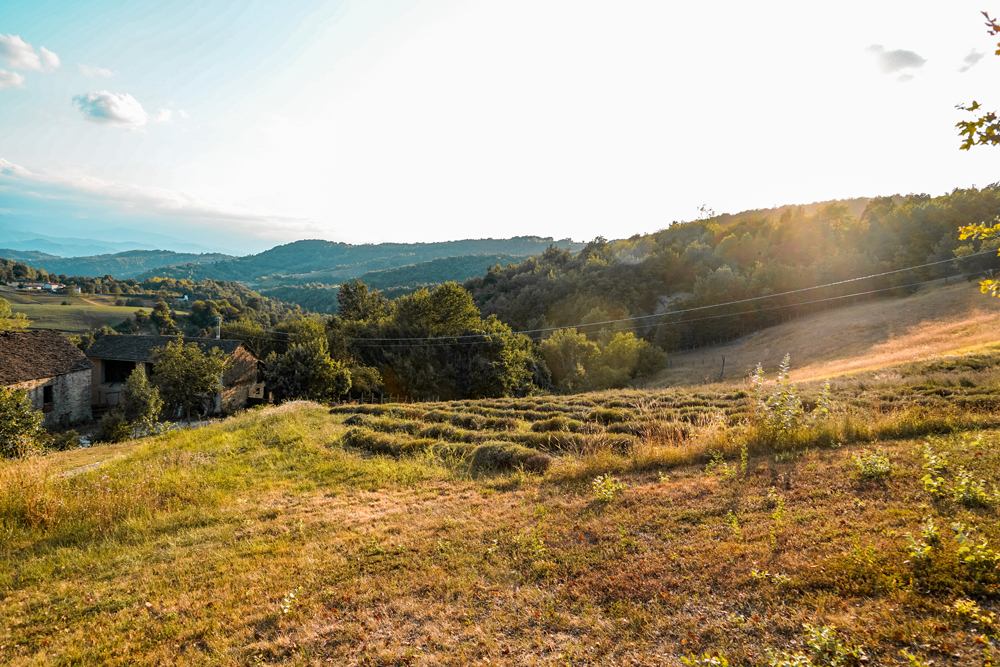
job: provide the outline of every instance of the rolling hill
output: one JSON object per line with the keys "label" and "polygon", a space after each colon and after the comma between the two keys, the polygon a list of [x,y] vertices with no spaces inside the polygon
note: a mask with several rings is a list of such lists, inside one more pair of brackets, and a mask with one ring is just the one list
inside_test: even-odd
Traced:
{"label": "rolling hill", "polygon": [[769,372],[775,370],[786,353],[792,360],[791,380],[809,381],[865,371],[876,371],[907,362],[933,360],[973,351],[986,344],[996,342],[996,332],[1000,326],[1000,300],[982,295],[977,285],[958,278],[931,284],[908,296],[882,298],[802,316],[749,334],[732,342],[673,352],[668,367],[650,379],[648,387],[682,386],[717,382],[722,377],[727,383],[746,378],[758,362]]}
{"label": "rolling hill", "polygon": [[120,279],[134,278],[142,273],[166,266],[184,263],[202,265],[232,259],[234,256],[217,253],[180,253],[167,250],[130,250],[119,253],[77,257],[62,257],[39,251],[23,251],[5,248],[0,248],[0,257],[24,263],[57,275],[97,277],[107,275]]}
{"label": "rolling hill", "polygon": [[417,264],[431,260],[470,255],[495,254],[526,256],[541,253],[552,244],[575,252],[585,246],[567,239],[555,241],[550,237],[517,237],[509,239],[475,239],[434,243],[355,245],[318,240],[305,240],[282,245],[258,254],[207,264],[186,263],[137,275],[140,280],[153,275],[160,277],[241,281],[265,289],[284,285],[309,283],[336,284],[369,272]]}

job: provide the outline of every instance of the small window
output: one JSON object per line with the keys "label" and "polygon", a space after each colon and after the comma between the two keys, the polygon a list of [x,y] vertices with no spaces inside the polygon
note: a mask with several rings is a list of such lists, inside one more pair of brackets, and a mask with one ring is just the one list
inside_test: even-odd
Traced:
{"label": "small window", "polygon": [[43,387],[43,403],[54,403],[54,390],[53,386],[49,385]]}

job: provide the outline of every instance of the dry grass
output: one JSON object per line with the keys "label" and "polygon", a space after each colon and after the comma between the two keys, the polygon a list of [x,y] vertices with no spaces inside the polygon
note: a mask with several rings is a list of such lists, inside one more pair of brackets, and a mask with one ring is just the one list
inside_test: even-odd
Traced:
{"label": "dry grass", "polygon": [[975,283],[953,281],[949,284],[933,284],[907,297],[885,298],[805,316],[751,335],[735,343],[673,353],[670,367],[650,380],[648,386],[657,387],[712,383],[718,380],[725,355],[725,380],[730,381],[746,377],[758,362],[768,370],[775,369],[785,354],[790,354],[794,365],[792,377],[796,381],[816,380],[859,371],[879,369],[914,360],[925,360],[944,355],[960,353],[996,341],[996,332],[1000,326],[1000,300],[982,296]]}
{"label": "dry grass", "polygon": [[[0,466],[0,663],[9,664],[580,665],[584,664],[675,665],[690,652],[717,652],[736,665],[766,665],[766,650],[802,647],[802,623],[837,626],[845,643],[862,646],[875,665],[898,664],[900,648],[942,665],[982,664],[984,642],[994,641],[1000,571],[961,566],[949,524],[960,520],[996,550],[1000,543],[996,506],[970,507],[924,490],[920,435],[948,457],[947,489],[963,467],[990,483],[1000,483],[1000,434],[992,412],[950,407],[940,390],[995,395],[996,359],[989,357],[943,366],[902,367],[879,381],[862,375],[835,395],[832,439],[803,432],[780,449],[754,440],[741,387],[661,392],[620,391],[578,396],[328,409],[305,402],[252,412],[203,429],[174,433],[110,452],[108,464],[73,476],[62,475],[73,452]],[[578,448],[548,449],[553,464],[544,472],[483,473],[431,446],[390,458],[345,445],[343,420],[362,414],[401,442],[436,423],[492,440],[584,436]],[[941,528],[941,545],[927,562],[916,562],[904,547],[928,516]],[[878,446],[888,453],[892,469],[888,479],[865,480],[851,455]],[[629,486],[606,503],[590,487],[594,477],[611,474]],[[579,432],[531,432],[530,425],[560,417],[580,421]],[[953,611],[967,597],[979,604],[981,621]],[[631,449],[612,445],[627,430]],[[975,374],[970,388],[950,380]]]}

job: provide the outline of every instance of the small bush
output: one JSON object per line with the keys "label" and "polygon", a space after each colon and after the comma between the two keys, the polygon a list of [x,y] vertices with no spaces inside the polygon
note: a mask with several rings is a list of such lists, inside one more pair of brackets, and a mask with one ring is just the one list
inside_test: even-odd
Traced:
{"label": "small bush", "polygon": [[132,427],[127,418],[123,410],[117,408],[113,408],[102,417],[98,423],[98,429],[93,438],[95,442],[118,443],[123,442],[129,439],[132,434]]}
{"label": "small bush", "polygon": [[879,481],[886,479],[891,475],[891,464],[888,454],[879,447],[874,453],[864,449],[861,453],[853,453],[852,458],[858,470],[860,477],[866,480]]}
{"label": "small bush", "polygon": [[75,449],[81,447],[81,442],[79,434],[76,430],[69,430],[61,433],[54,434],[49,445],[50,448],[56,451],[65,451]]}
{"label": "small bush", "polygon": [[868,658],[861,647],[848,647],[838,637],[835,626],[816,627],[809,624],[803,624],[807,634],[806,642],[809,649],[809,654],[784,652],[778,654],[768,651],[768,664],[772,667],[855,667],[867,662]]}
{"label": "small bush", "polygon": [[988,491],[985,480],[976,481],[967,470],[961,468],[957,471],[953,489],[953,498],[955,502],[967,507],[989,507],[997,504],[1000,499],[1000,492],[994,487],[992,494]]}
{"label": "small bush", "polygon": [[513,470],[519,468],[531,472],[541,473],[548,469],[551,463],[551,458],[547,455],[531,449],[511,443],[503,442],[491,442],[479,446],[473,451],[470,469],[474,471],[492,471],[497,472]]}
{"label": "small bush", "polygon": [[605,502],[611,502],[618,493],[628,488],[628,485],[622,482],[618,479],[609,475],[603,475],[595,478],[592,482],[592,488],[598,500]]}

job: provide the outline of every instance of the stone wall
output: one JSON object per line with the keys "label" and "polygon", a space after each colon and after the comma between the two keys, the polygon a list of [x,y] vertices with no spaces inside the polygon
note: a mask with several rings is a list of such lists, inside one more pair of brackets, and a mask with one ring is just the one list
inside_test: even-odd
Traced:
{"label": "stone wall", "polygon": [[[16,389],[26,389],[33,408],[44,413],[44,427],[50,428],[68,425],[77,422],[91,419],[91,371],[87,369],[73,373],[11,385]],[[52,387],[52,403],[44,403],[45,387]]]}
{"label": "stone wall", "polygon": [[226,413],[231,413],[246,407],[248,398],[263,399],[263,383],[256,382],[257,376],[257,359],[241,346],[231,357],[231,363],[224,373],[223,378],[223,391],[217,403],[217,408]]}

